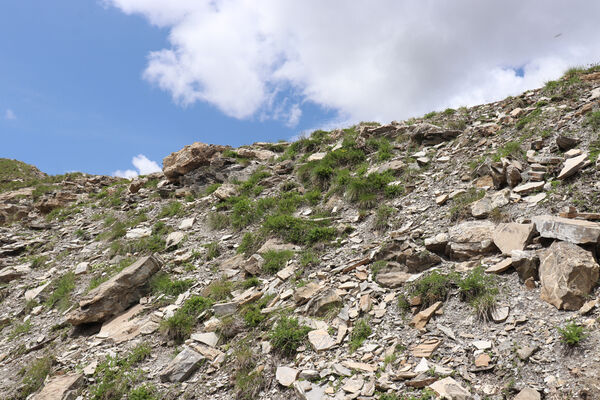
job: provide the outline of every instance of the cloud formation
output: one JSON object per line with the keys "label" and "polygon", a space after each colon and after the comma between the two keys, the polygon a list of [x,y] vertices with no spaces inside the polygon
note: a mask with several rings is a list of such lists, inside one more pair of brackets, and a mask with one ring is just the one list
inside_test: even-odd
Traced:
{"label": "cloud formation", "polygon": [[143,154],[138,155],[133,157],[132,162],[133,166],[138,170],[129,169],[125,170],[118,170],[113,173],[113,176],[125,178],[132,179],[140,175],[145,175],[162,171],[158,164],[154,161],[150,160]]}
{"label": "cloud formation", "polygon": [[328,1],[316,0],[293,1],[265,0],[103,0],[129,14],[142,15],[154,25],[169,29],[169,48],[150,52],[143,77],[171,94],[176,102],[184,106],[199,101],[210,103],[229,116],[242,119],[254,117],[278,119],[289,126],[297,124],[302,115],[302,105],[307,101],[338,112],[338,118],[350,121],[367,120],[389,121],[423,114],[430,111],[491,101],[541,85],[547,80],[555,79],[570,66],[599,62],[600,46],[597,18],[600,13],[600,2],[547,0],[508,0],[500,2],[461,0],[446,2],[431,0]]}
{"label": "cloud formation", "polygon": [[10,109],[6,109],[5,111],[4,118],[7,120],[14,120],[17,118],[15,113]]}

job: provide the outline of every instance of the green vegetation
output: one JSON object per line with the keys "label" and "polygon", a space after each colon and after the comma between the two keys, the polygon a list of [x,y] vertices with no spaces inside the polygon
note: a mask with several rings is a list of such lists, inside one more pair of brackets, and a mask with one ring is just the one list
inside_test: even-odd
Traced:
{"label": "green vegetation", "polygon": [[456,196],[453,200],[453,204],[449,212],[449,216],[451,221],[458,221],[467,218],[470,214],[468,205],[484,197],[486,191],[472,187],[467,191]]}
{"label": "green vegetation", "polygon": [[494,309],[496,304],[496,298],[499,292],[495,276],[484,273],[484,269],[481,265],[470,271],[463,279],[458,281],[459,295],[462,300],[468,302],[474,309],[477,315],[482,319],[486,320]]}
{"label": "green vegetation", "polygon": [[371,271],[373,280],[375,280],[377,276],[381,269],[387,267],[388,263],[387,261],[383,260],[378,260],[371,264]]}
{"label": "green vegetation", "polygon": [[264,272],[270,274],[274,274],[284,267],[289,260],[294,256],[294,252],[289,250],[278,251],[270,250],[262,255],[265,261],[262,268]]}
{"label": "green vegetation", "polygon": [[178,309],[176,311],[173,316],[162,322],[160,327],[163,334],[179,343],[181,343],[190,336],[192,330],[196,324],[198,316],[203,312],[211,307],[214,303],[212,299],[196,295],[191,297]]}
{"label": "green vegetation", "polygon": [[45,303],[47,307],[51,308],[55,308],[60,311],[66,310],[70,305],[70,295],[75,287],[75,276],[74,272],[68,272],[62,276],[58,278],[52,283],[53,291]]}
{"label": "green vegetation", "polygon": [[589,113],[585,120],[585,121],[584,125],[589,126],[593,129],[592,130],[596,132],[600,130],[600,111],[597,111]]}
{"label": "green vegetation", "polygon": [[379,231],[384,231],[388,229],[390,219],[396,210],[393,208],[385,205],[381,205],[377,210],[374,223],[374,228]]}
{"label": "green vegetation", "polygon": [[49,257],[45,255],[38,255],[40,256],[35,256],[31,257],[30,261],[31,263],[31,268],[36,269],[43,267],[46,263],[48,261]]}
{"label": "green vegetation", "polygon": [[317,255],[313,250],[307,249],[308,250],[304,250],[300,253],[299,262],[299,263],[302,268],[306,268],[310,266],[314,266],[318,265],[319,261],[319,259]]}
{"label": "green vegetation", "polygon": [[229,216],[224,213],[220,212],[212,212],[208,214],[207,221],[210,229],[215,230],[220,230],[225,228],[231,224]]}
{"label": "green vegetation", "polygon": [[43,384],[45,379],[49,374],[52,368],[54,361],[54,357],[51,355],[47,355],[34,360],[28,364],[28,367],[25,367],[19,371],[19,375],[22,376],[22,385],[14,399],[25,399],[31,394],[37,391]]}
{"label": "green vegetation", "polygon": [[158,218],[174,217],[178,216],[179,217],[184,215],[185,211],[185,207],[181,202],[177,201],[172,201],[167,204],[163,206],[157,217]]}
{"label": "green vegetation", "polygon": [[12,331],[8,336],[8,339],[11,340],[23,334],[29,333],[31,329],[31,320],[28,319],[28,320],[22,323],[15,325]]}
{"label": "green vegetation", "polygon": [[493,161],[497,162],[506,157],[520,158],[526,153],[521,147],[521,143],[517,141],[511,141],[506,143],[496,151],[492,158]]}
{"label": "green vegetation", "polygon": [[204,195],[209,195],[215,192],[222,184],[220,183],[215,183],[207,186],[204,190]]}
{"label": "green vegetation", "polygon": [[151,354],[151,347],[143,342],[131,350],[128,354],[123,357],[115,356],[109,356],[102,362],[98,365],[94,374],[95,384],[90,387],[89,391],[92,400],[116,400],[124,398],[133,399],[153,400],[159,398],[155,388],[151,386],[136,386],[136,384],[142,380],[144,376],[143,372],[134,368]]}
{"label": "green vegetation", "polygon": [[327,222],[321,221],[314,221],[294,217],[290,215],[279,214],[267,217],[264,223],[263,228],[268,232],[274,234],[280,238],[291,243],[304,245],[327,241],[331,240],[336,237],[337,233],[336,228],[325,226]]}
{"label": "green vegetation", "polygon": [[274,349],[287,356],[291,356],[295,354],[298,347],[304,343],[311,328],[307,326],[300,325],[297,319],[283,316],[272,329],[269,336]]}
{"label": "green vegetation", "polygon": [[121,271],[128,266],[133,262],[131,259],[127,258],[119,261],[119,263],[110,265],[102,264],[95,265],[91,267],[92,272],[96,273],[89,282],[87,291],[91,291],[107,280]]}
{"label": "green vegetation", "polygon": [[205,292],[209,298],[215,301],[222,301],[226,300],[231,296],[231,292],[233,288],[233,282],[229,281],[224,278],[218,280],[214,280],[211,284],[206,287]]}
{"label": "green vegetation", "polygon": [[557,330],[560,336],[561,341],[565,344],[570,347],[574,347],[579,346],[582,340],[583,340],[588,336],[585,331],[584,327],[570,320],[564,327],[557,327]]}
{"label": "green vegetation", "polygon": [[516,125],[516,129],[518,130],[522,130],[526,126],[531,123],[537,120],[540,116],[542,112],[541,108],[536,108],[536,109],[530,112],[530,113],[523,116],[517,121]]}
{"label": "green vegetation", "polygon": [[240,244],[237,249],[237,253],[243,254],[247,257],[249,257],[257,251],[260,247],[264,241],[264,238],[259,234],[255,234],[248,232],[243,236]]}
{"label": "green vegetation", "polygon": [[356,323],[352,332],[350,336],[350,351],[351,353],[355,351],[359,348],[372,332],[372,330],[368,323],[368,321],[364,319],[360,319]]}
{"label": "green vegetation", "polygon": [[260,181],[270,176],[271,174],[261,169],[259,169],[250,176],[246,181],[241,183],[239,187],[239,192],[240,190],[241,195],[246,196],[252,195],[257,197],[265,188],[259,185],[258,185]]}
{"label": "green vegetation", "polygon": [[77,203],[66,207],[53,209],[53,210],[45,216],[47,221],[57,220],[62,222],[68,219],[74,215],[82,211],[81,207]]}
{"label": "green vegetation", "polygon": [[448,296],[453,285],[459,278],[457,274],[442,274],[437,271],[433,271],[413,283],[409,287],[409,296],[412,297],[418,296],[421,300],[422,307],[424,308],[428,307],[438,301],[445,301]]}
{"label": "green vegetation", "polygon": [[595,162],[600,154],[600,140],[595,140],[590,143],[589,148],[589,159],[593,162]]}
{"label": "green vegetation", "polygon": [[385,138],[375,139],[377,138],[372,138],[366,141],[367,147],[373,151],[377,151],[376,158],[379,161],[386,161],[392,158],[393,153],[393,147],[389,141]]}
{"label": "green vegetation", "polygon": [[218,242],[212,242],[205,245],[205,246],[207,250],[206,255],[206,261],[210,261],[218,257],[221,253]]}
{"label": "green vegetation", "polygon": [[274,298],[273,294],[268,296],[264,296],[258,300],[245,306],[241,311],[242,316],[247,326],[252,328],[256,327],[262,323],[267,318],[267,314],[264,314],[260,311],[265,308],[269,302]]}
{"label": "green vegetation", "polygon": [[250,343],[253,343],[248,338],[238,343],[234,349],[233,354],[235,372],[234,377],[234,385],[236,389],[236,398],[242,400],[255,400],[260,392],[266,383],[262,370],[257,368],[257,357],[253,354]]}
{"label": "green vegetation", "polygon": [[437,114],[436,110],[428,113],[423,116],[424,119],[430,119],[434,118]]}
{"label": "green vegetation", "polygon": [[248,289],[248,288],[260,286],[260,281],[256,276],[255,278],[254,276],[247,279],[241,284],[244,289]]}
{"label": "green vegetation", "polygon": [[183,293],[193,285],[194,281],[193,279],[177,280],[172,280],[168,274],[164,272],[159,272],[152,277],[150,281],[150,286],[152,291],[155,295],[160,294],[164,294],[170,296],[177,296],[182,293]]}

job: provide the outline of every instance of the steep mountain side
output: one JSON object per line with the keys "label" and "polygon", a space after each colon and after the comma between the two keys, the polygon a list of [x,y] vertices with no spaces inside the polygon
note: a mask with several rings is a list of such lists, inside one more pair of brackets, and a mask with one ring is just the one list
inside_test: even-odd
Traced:
{"label": "steep mountain side", "polygon": [[330,132],[318,131],[296,142],[262,143],[236,148],[195,143],[165,158],[162,173],[129,180],[81,174],[52,177],[0,195],[0,386],[3,398],[168,399],[431,399],[535,399],[600,398],[600,365],[597,297],[600,268],[596,257],[600,238],[599,168],[600,138],[600,68],[575,69],[543,88],[491,104],[427,114],[421,118],[381,125],[372,122]]}

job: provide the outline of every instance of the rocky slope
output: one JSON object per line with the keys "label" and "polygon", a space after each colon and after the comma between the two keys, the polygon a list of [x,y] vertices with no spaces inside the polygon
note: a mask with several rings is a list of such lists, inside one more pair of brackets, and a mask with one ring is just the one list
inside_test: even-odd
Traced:
{"label": "rocky slope", "polygon": [[369,123],[330,132],[319,131],[294,143],[258,143],[236,149],[197,142],[165,158],[162,173],[127,181],[109,177],[85,175],[10,177],[0,193],[0,397],[8,399],[234,399],[387,399],[600,399],[600,365],[597,297],[599,224],[600,74],[597,68],[571,70],[561,79],[536,90],[492,104],[428,114],[421,118],[384,125]]}

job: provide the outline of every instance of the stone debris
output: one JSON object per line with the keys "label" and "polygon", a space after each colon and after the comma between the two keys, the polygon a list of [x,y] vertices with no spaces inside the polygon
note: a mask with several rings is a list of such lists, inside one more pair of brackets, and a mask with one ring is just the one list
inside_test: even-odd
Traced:
{"label": "stone debris", "polygon": [[162,262],[157,256],[148,256],[140,259],[119,273],[90,292],[79,304],[79,308],[73,311],[67,316],[67,320],[74,325],[102,321],[123,311],[142,297],[144,291],[143,289],[152,275],[156,273],[162,266]]}
{"label": "stone debris", "polygon": [[[481,399],[600,398],[600,363],[591,350],[600,339],[598,325],[600,214],[597,209],[600,162],[594,162],[597,135],[587,121],[600,111],[598,82],[581,76],[575,86],[563,79],[555,93],[543,88],[492,103],[384,125],[362,123],[349,130],[322,131],[296,143],[256,143],[237,148],[195,143],[165,157],[163,171],[129,181],[118,178],[76,174],[49,178],[40,172],[28,187],[0,192],[0,388],[6,398],[88,399],[103,381],[108,360],[134,363],[124,378],[138,377],[121,397],[133,398],[132,390],[150,388],[156,398],[265,399],[377,399],[386,394],[419,399],[425,391],[446,399]],[[584,327],[585,336],[573,351],[567,351],[559,329],[569,323]],[[48,364],[48,373],[29,386],[30,368]],[[474,290],[494,289],[483,299],[469,299]],[[5,180],[0,171],[0,183],[21,187],[28,182]],[[286,317],[293,328],[274,332]]]}

